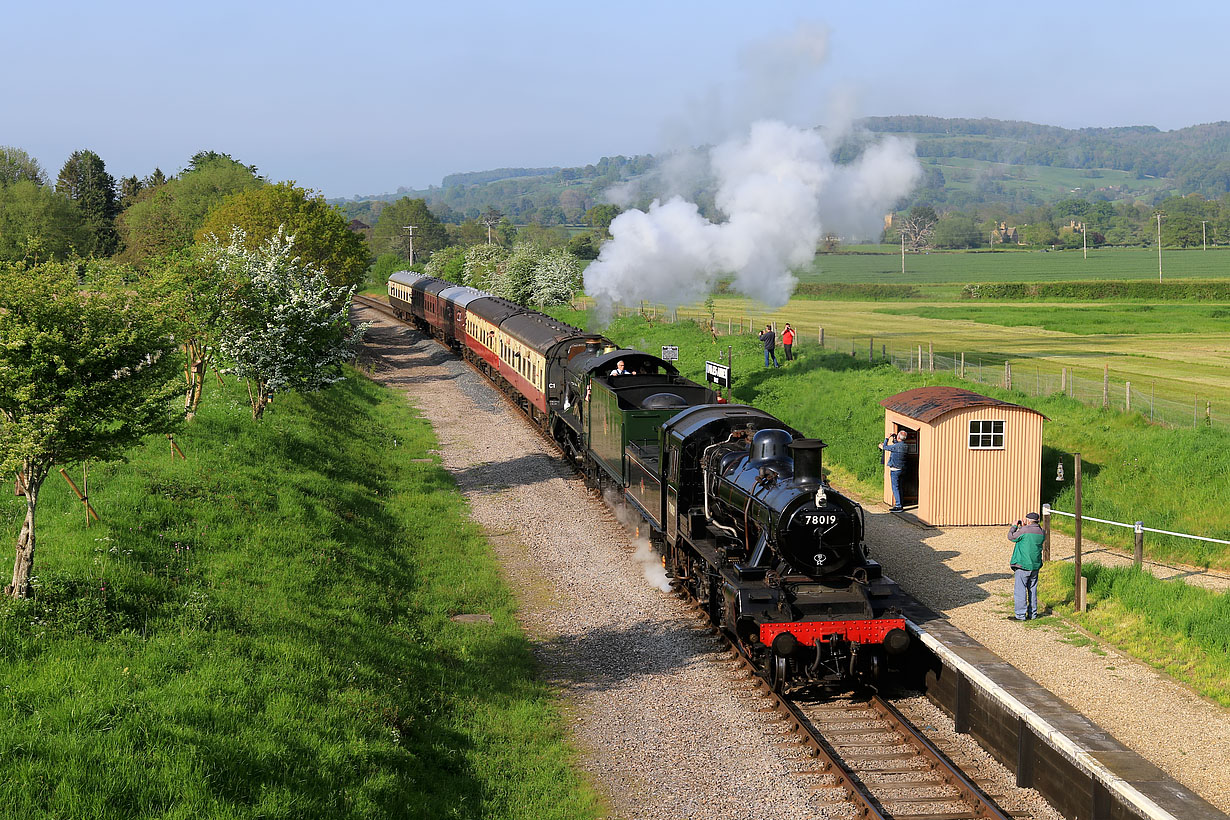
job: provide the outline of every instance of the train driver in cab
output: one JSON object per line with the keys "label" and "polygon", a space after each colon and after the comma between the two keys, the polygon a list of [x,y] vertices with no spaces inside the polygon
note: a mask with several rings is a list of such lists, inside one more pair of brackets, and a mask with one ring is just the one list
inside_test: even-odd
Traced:
{"label": "train driver in cab", "polygon": [[635,371],[628,371],[625,367],[625,360],[619,360],[615,369],[610,372],[609,376],[637,375]]}

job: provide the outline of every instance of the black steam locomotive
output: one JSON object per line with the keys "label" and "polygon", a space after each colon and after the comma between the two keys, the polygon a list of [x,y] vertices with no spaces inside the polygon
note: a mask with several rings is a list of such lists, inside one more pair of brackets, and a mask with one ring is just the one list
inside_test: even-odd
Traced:
{"label": "black steam locomotive", "polygon": [[[866,555],[862,507],[824,483],[821,466],[822,441],[808,439],[769,414],[750,406],[722,404],[712,391],[681,376],[672,364],[642,351],[619,348],[610,341],[483,292],[405,271],[390,277],[389,298],[396,313],[462,354],[517,401],[523,409],[597,483],[618,488],[646,522],[670,576],[704,606],[714,624],[731,635],[762,667],[775,689],[806,682],[833,687],[880,680],[910,648],[904,620],[888,604],[897,588]],[[625,372],[613,372],[622,359]]]}

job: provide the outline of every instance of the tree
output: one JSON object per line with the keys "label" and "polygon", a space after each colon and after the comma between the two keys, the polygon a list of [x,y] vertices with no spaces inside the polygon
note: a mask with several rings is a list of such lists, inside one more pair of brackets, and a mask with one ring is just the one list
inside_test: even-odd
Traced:
{"label": "tree", "polygon": [[236,227],[252,250],[260,248],[282,232],[293,237],[296,252],[304,262],[325,275],[332,286],[344,290],[363,282],[371,258],[362,237],[349,229],[348,222],[339,210],[327,204],[322,197],[289,181],[247,190],[228,196],[208,214],[195,235],[198,241],[209,241],[209,237],[232,237]]}
{"label": "tree", "polygon": [[377,255],[396,251],[407,255],[408,239],[407,226],[414,226],[413,239],[414,257],[424,261],[434,252],[448,244],[448,234],[444,225],[429,209],[425,200],[404,197],[383,208],[373,229],[370,244],[372,251]]}
{"label": "tree", "polygon": [[532,304],[540,307],[571,304],[575,291],[579,288],[581,280],[581,265],[576,257],[564,250],[556,249],[542,255],[534,269]]}
{"label": "tree", "polygon": [[6,146],[0,146],[0,188],[21,181],[29,181],[41,186],[46,185],[46,175],[40,164],[23,150],[18,148]]}
{"label": "tree", "polygon": [[596,230],[571,237],[566,246],[567,251],[575,257],[581,260],[593,260],[598,258],[602,241],[601,235]]}
{"label": "tree", "polygon": [[959,249],[976,247],[980,245],[980,233],[972,218],[963,214],[955,213],[944,216],[936,222],[931,239],[935,247],[951,249]]}
{"label": "tree", "polygon": [[0,188],[0,261],[46,261],[56,259],[63,260],[75,253],[88,253],[92,238],[81,211],[67,197],[31,180],[24,179]]}
{"label": "tree", "polygon": [[184,355],[185,411],[188,421],[194,417],[201,399],[211,351],[215,348],[222,311],[222,299],[226,285],[216,274],[216,270],[201,254],[198,248],[155,260],[141,281],[142,289],[156,301],[160,313],[171,322],[175,337]]}
{"label": "tree", "polygon": [[146,435],[171,431],[181,420],[171,401],[178,392],[176,373],[178,359],[168,327],[148,300],[115,282],[100,281],[88,291],[80,287],[77,269],[57,262],[32,266],[0,265],[0,372],[0,472],[10,475],[19,470],[26,500],[26,515],[16,543],[16,560],[7,595],[29,597],[36,545],[35,518],[40,488],[55,463],[122,458],[125,451]]}
{"label": "tree", "polygon": [[56,190],[76,202],[83,214],[86,225],[94,237],[88,252],[95,255],[110,255],[118,248],[119,239],[114,226],[114,220],[118,212],[115,179],[106,171],[104,161],[94,152],[87,150],[79,150],[72,153],[60,171],[56,185]]}
{"label": "tree", "polygon": [[532,244],[523,242],[516,245],[498,269],[498,273],[490,283],[490,288],[493,294],[523,305],[528,305],[533,294],[535,275],[535,269],[542,257],[542,251]]}
{"label": "tree", "polygon": [[585,224],[591,227],[607,232],[612,221],[621,213],[621,209],[617,206],[612,204],[603,204],[592,207],[585,212],[584,219]]}
{"label": "tree", "polygon": [[425,272],[432,277],[460,284],[464,279],[465,248],[458,246],[448,246],[435,252],[425,266]]}
{"label": "tree", "polygon": [[904,236],[907,247],[917,251],[929,246],[932,232],[939,218],[932,206],[923,204],[913,206],[901,220],[899,228],[900,234]]}
{"label": "tree", "polygon": [[479,222],[487,228],[487,240],[488,244],[492,244],[492,230],[502,222],[504,215],[499,211],[493,207],[489,207],[479,216]]}
{"label": "tree", "polygon": [[464,273],[464,284],[482,290],[487,290],[498,276],[500,267],[508,254],[507,250],[501,246],[492,244],[470,246],[465,252]]}
{"label": "tree", "polygon": [[281,231],[254,249],[242,230],[236,227],[227,246],[210,239],[202,254],[228,292],[221,304],[218,350],[235,374],[247,381],[252,418],[259,421],[276,391],[313,392],[341,380],[341,364],[351,358],[368,325],[352,328],[347,317],[354,286],[340,287],[332,285],[327,274],[295,255],[295,239]]}
{"label": "tree", "polygon": [[254,175],[248,167],[227,158],[218,158],[198,163],[175,179],[159,184],[156,180],[162,173],[157,170],[143,182],[141,192],[117,220],[117,227],[126,246],[122,257],[137,264],[152,257],[173,253],[186,248],[193,243],[195,234],[204,224],[208,212],[229,195],[261,187],[266,182]]}

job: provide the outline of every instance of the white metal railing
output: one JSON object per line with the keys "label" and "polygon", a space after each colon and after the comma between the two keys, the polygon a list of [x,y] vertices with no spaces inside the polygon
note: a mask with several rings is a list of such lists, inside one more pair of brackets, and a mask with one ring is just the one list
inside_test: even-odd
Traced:
{"label": "white metal railing", "polygon": [[[1085,520],[1132,529],[1136,532],[1150,532],[1203,541],[1222,544],[1230,544],[1230,540],[1226,540],[1171,531],[1143,526],[1143,522],[1136,522],[1132,524],[1108,520],[1082,514],[1081,519]],[[1075,513],[1059,510],[1047,505],[1043,505],[1043,514],[1056,514],[1074,518],[1076,517]]]}

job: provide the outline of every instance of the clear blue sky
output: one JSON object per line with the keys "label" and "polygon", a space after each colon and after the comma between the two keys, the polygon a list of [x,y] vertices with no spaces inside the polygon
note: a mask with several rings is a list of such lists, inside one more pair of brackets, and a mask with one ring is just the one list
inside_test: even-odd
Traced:
{"label": "clear blue sky", "polygon": [[836,104],[856,116],[902,114],[1018,119],[1069,127],[1150,124],[1166,130],[1230,118],[1223,75],[1230,7],[1223,3],[1037,2],[1023,4],[882,2],[877,3],[686,1],[558,2],[229,2],[192,3],[114,2],[11,3],[5,12],[5,69],[0,76],[0,143],[27,150],[54,177],[71,150],[87,147],[101,155],[114,177],[178,172],[200,148],[227,152],[276,181],[291,179],[334,198],[436,184],[448,173],[509,166],[584,165],[606,155],[658,152],[681,124],[690,138],[702,138],[708,109],[725,106],[740,83],[739,54],[762,39],[786,34],[802,22],[829,28],[828,62],[776,114],[796,124],[809,124]]}

